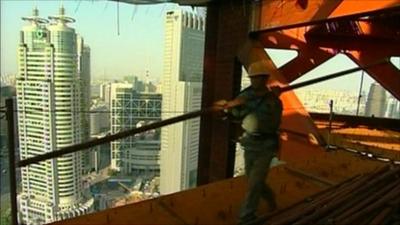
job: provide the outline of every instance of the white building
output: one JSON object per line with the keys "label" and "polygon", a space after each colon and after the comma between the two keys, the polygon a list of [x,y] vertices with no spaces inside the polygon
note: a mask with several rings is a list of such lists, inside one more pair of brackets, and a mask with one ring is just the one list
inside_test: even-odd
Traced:
{"label": "white building", "polygon": [[[162,116],[162,120],[172,117],[180,115],[186,112],[197,110],[201,108],[202,81],[203,65],[205,30],[205,18],[192,13],[179,10],[166,12],[165,29],[164,62],[164,69],[162,80],[162,93],[163,99]],[[161,128],[161,137],[160,188],[161,194],[166,194],[179,191],[196,185],[197,178],[198,150],[199,140],[200,118],[190,120]]]}
{"label": "white building", "polygon": [[[77,43],[78,65],[77,63],[78,69],[78,74],[80,77],[81,87],[81,109],[79,113],[81,114],[81,123],[82,141],[88,141],[90,137],[90,115],[89,110],[90,112],[91,96],[91,90],[90,79],[91,81],[90,72],[90,48],[84,44],[83,38],[77,35]],[[82,171],[83,169],[83,173],[87,173],[91,168],[90,163],[93,159],[93,158],[89,151],[82,151],[83,162],[84,160]]]}
{"label": "white building", "polygon": [[109,132],[110,128],[110,114],[109,109],[106,105],[102,104],[96,104],[91,107],[90,112],[91,110],[90,117],[90,135],[99,135],[102,133]]}
{"label": "white building", "polygon": [[[136,92],[130,83],[113,83],[111,86],[111,132],[116,133],[121,131],[141,126],[161,120],[161,94],[145,92]],[[120,171],[125,174],[134,174],[146,177],[151,177],[155,175],[159,175],[160,130],[158,129],[119,140],[111,143],[111,168],[115,170]]]}
{"label": "white building", "polygon": [[[61,8],[58,16],[49,17],[52,21],[49,25],[47,20],[38,17],[38,10],[34,8],[34,16],[22,18],[30,23],[22,28],[18,50],[19,71],[17,77],[17,96],[20,150],[21,160],[53,151],[74,144],[81,143],[88,134],[88,121],[86,115],[80,113],[81,110],[86,109],[87,93],[84,85],[89,83],[90,79],[89,61],[88,49],[84,47],[83,41],[67,23],[74,22],[74,19],[64,16],[64,8]],[[40,224],[81,215],[91,211],[93,204],[93,199],[84,192],[81,177],[83,165],[83,159],[81,151],[21,168],[22,178],[22,191],[19,196],[21,224]]]}
{"label": "white building", "polygon": [[390,118],[396,119],[400,119],[400,102],[396,98],[392,96],[388,93],[386,94],[390,95],[390,96],[387,101],[387,109],[385,115],[385,117]]}
{"label": "white building", "polygon": [[371,84],[368,95],[368,98],[366,103],[365,116],[383,117],[386,115],[385,114],[387,106],[387,94],[385,90],[380,84],[375,82]]}
{"label": "white building", "polygon": [[111,83],[103,83],[101,84],[100,85],[100,99],[101,99],[105,102],[107,107],[110,108],[111,91]]}
{"label": "white building", "polygon": [[[96,139],[101,138],[109,134],[110,130],[110,112],[108,107],[102,102],[93,101],[96,102],[92,106],[90,110],[90,135],[91,139]],[[99,145],[93,148],[89,151],[88,161],[86,161],[87,168],[92,169],[97,172],[110,164],[110,149],[111,143],[104,143],[106,144]]]}

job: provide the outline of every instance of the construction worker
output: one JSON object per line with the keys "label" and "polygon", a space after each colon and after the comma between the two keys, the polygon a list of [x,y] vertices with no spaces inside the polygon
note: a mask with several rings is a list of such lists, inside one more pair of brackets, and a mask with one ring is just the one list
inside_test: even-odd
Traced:
{"label": "construction worker", "polygon": [[232,101],[221,100],[214,103],[214,107],[223,108],[235,117],[241,119],[244,132],[239,140],[244,150],[245,168],[245,173],[248,179],[248,188],[245,200],[240,211],[239,219],[241,224],[256,224],[257,218],[256,213],[259,203],[260,197],[266,200],[271,210],[275,210],[277,207],[274,194],[271,188],[265,183],[268,174],[271,161],[276,155],[279,147],[279,140],[278,129],[280,125],[282,112],[282,104],[279,98],[279,92],[277,88],[270,89],[266,85],[269,78],[269,74],[263,62],[259,61],[250,65],[248,69],[248,75],[252,85],[243,91]]}

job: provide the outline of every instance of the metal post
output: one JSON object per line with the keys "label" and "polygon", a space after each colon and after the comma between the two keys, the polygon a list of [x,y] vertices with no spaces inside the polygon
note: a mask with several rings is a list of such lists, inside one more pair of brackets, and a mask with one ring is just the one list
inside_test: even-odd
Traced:
{"label": "metal post", "polygon": [[16,174],[15,151],[15,139],[14,134],[15,136],[14,125],[14,107],[13,100],[14,99],[10,98],[6,100],[6,113],[8,128],[8,143],[9,171],[10,194],[11,208],[11,224],[13,225],[17,225],[18,223],[17,212],[17,195],[16,178]]}
{"label": "metal post", "polygon": [[101,146],[98,146],[94,148],[94,159],[95,157],[94,161],[95,171],[97,175],[99,172],[99,166],[100,162],[99,158],[100,160],[99,153],[100,155],[99,151],[101,151]]}
{"label": "metal post", "polygon": [[326,147],[329,151],[330,147],[330,138],[332,126],[333,112],[333,100],[330,100],[329,104],[330,110],[329,122],[328,129],[327,141],[327,145]]}
{"label": "metal post", "polygon": [[360,103],[362,97],[362,93],[361,95],[363,86],[364,71],[362,71],[361,78],[359,93],[358,98],[357,104],[356,115],[357,116],[359,115],[359,111]]}

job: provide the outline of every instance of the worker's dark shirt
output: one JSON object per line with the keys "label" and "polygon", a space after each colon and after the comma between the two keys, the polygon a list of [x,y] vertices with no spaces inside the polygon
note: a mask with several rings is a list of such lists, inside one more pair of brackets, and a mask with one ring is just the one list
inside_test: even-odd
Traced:
{"label": "worker's dark shirt", "polygon": [[258,150],[258,145],[261,148],[265,148],[264,144],[270,146],[278,144],[278,136],[277,132],[281,123],[282,109],[282,104],[279,98],[271,91],[262,96],[256,96],[253,89],[249,88],[240,94],[238,97],[244,97],[246,100],[244,105],[237,107],[232,110],[232,115],[238,118],[242,119],[242,127],[245,131],[241,139],[241,143],[245,148],[254,149],[250,146],[254,146]]}

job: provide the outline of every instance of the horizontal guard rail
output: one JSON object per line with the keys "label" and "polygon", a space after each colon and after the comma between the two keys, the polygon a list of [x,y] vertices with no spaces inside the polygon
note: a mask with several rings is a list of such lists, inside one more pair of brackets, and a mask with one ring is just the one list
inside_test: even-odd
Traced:
{"label": "horizontal guard rail", "polygon": [[[191,112],[178,116],[137,128],[135,128],[124,131],[101,138],[70,146],[54,151],[43,154],[19,161],[17,164],[18,167],[23,167],[35,163],[64,155],[93,147],[130,136],[136,134],[168,125],[190,119],[194,118],[213,112],[221,110],[213,107]],[[363,67],[357,67],[347,70],[342,71],[325,76],[298,83],[293,85],[283,87],[279,88],[281,93],[310,85],[352,73],[370,68],[381,64],[388,63],[389,59],[385,58],[376,62]]]}
{"label": "horizontal guard rail", "polygon": [[61,156],[65,154],[73,153],[82,150],[86,149],[113,141],[131,136],[136,134],[155,129],[172,124],[186,120],[198,117],[204,114],[211,112],[213,108],[208,108],[204,110],[200,110],[188,113],[161,121],[152,123],[141,127],[127,130],[101,138],[97,139],[74,145],[69,146],[56,151],[49,152],[44,154],[29,158],[18,162],[18,167],[23,167],[33,163],[36,163],[45,160]]}

